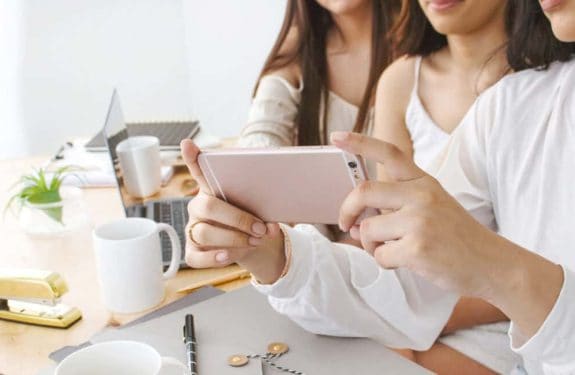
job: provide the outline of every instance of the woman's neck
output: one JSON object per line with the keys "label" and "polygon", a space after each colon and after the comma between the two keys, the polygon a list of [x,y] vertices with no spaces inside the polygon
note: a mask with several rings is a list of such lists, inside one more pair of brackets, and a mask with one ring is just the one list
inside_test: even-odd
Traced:
{"label": "woman's neck", "polygon": [[493,18],[489,24],[485,25],[480,29],[466,34],[452,35],[448,35],[447,52],[450,60],[452,71],[460,74],[460,77],[468,77],[464,79],[469,82],[469,89],[477,96],[498,81],[505,75],[511,71],[508,64],[506,52],[506,45],[508,38],[505,31],[504,16],[502,11],[498,16]]}
{"label": "woman's neck", "polygon": [[492,59],[494,64],[506,64],[505,51],[504,47],[508,38],[505,31],[503,13],[494,18],[491,22],[480,29],[466,34],[450,35],[447,36],[448,43],[447,48],[452,63],[460,70],[467,71],[475,71],[483,68],[488,60]]}
{"label": "woman's neck", "polygon": [[343,49],[348,50],[357,47],[362,48],[363,45],[371,43],[372,33],[372,6],[371,2],[365,2],[365,5],[359,7],[353,11],[345,14],[337,15],[332,14],[332,19],[334,23],[333,28],[333,48],[337,50]]}

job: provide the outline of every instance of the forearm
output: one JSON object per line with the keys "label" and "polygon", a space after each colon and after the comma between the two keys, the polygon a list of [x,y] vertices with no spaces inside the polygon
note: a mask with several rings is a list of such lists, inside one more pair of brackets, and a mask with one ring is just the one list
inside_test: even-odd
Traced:
{"label": "forearm", "polygon": [[530,337],[536,333],[554,306],[563,284],[563,272],[560,266],[555,264],[536,254],[522,248],[499,236],[500,245],[498,251],[502,258],[500,264],[492,267],[490,274],[490,287],[487,293],[487,299],[509,317],[525,336]]}
{"label": "forearm", "polygon": [[412,347],[420,350],[428,348],[436,339],[451,312],[456,297],[432,285],[406,270],[382,270],[371,256],[360,249],[331,242],[314,230],[307,231],[284,227],[290,234],[292,248],[291,261],[287,274],[272,285],[254,284],[259,291],[268,295],[273,307],[309,331],[319,334],[373,338],[391,347]]}
{"label": "forearm", "polygon": [[540,367],[545,374],[575,374],[575,323],[572,318],[575,314],[575,273],[514,245],[506,250],[509,258],[501,263],[509,266],[508,272],[496,272],[492,280],[499,285],[499,290],[494,290],[491,301],[502,309],[510,318],[512,322],[510,331],[511,345],[512,349],[523,357],[525,362]]}
{"label": "forearm", "polygon": [[507,316],[501,312],[498,308],[487,302],[478,298],[462,297],[458,302],[449,320],[443,330],[441,334],[448,334],[456,331],[462,329],[470,328],[479,325],[492,323],[509,320]]}

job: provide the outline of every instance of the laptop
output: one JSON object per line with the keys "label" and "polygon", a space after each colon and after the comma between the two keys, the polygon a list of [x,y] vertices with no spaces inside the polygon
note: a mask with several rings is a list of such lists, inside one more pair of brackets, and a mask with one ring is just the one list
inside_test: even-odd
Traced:
{"label": "laptop", "polygon": [[[191,197],[177,197],[168,199],[152,200],[144,200],[130,196],[123,185],[119,164],[116,153],[116,146],[123,140],[134,135],[126,126],[121,108],[119,96],[114,89],[103,129],[101,133],[104,137],[105,145],[109,155],[115,175],[117,183],[117,188],[121,198],[125,213],[127,217],[139,217],[148,218],[158,222],[166,223],[174,227],[179,237],[182,250],[182,254],[180,266],[187,267],[184,260],[185,246],[185,226],[188,220],[187,204],[191,199]],[[162,260],[165,266],[169,265],[171,257],[171,244],[168,236],[164,233],[160,233],[162,249]]]}

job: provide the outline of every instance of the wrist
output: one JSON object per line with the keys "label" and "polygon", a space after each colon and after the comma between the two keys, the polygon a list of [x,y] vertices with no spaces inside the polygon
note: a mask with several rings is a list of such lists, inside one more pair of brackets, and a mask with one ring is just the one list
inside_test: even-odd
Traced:
{"label": "wrist", "polygon": [[503,241],[502,246],[497,249],[503,256],[502,262],[497,266],[497,272],[493,273],[490,284],[490,293],[487,299],[504,312],[517,326],[523,334],[529,337],[535,334],[545,320],[555,303],[563,285],[563,271],[561,267],[534,253],[520,247],[500,237]]}
{"label": "wrist", "polygon": [[510,320],[498,308],[487,302],[482,299],[470,297],[461,297],[454,309],[442,332],[442,335],[448,334],[456,331],[462,329],[470,328],[479,325],[492,323]]}
{"label": "wrist", "polygon": [[279,231],[278,235],[266,239],[263,244],[259,246],[247,256],[237,263],[247,270],[262,284],[272,284],[278,280],[282,275],[282,273],[286,266],[285,239],[283,232]]}

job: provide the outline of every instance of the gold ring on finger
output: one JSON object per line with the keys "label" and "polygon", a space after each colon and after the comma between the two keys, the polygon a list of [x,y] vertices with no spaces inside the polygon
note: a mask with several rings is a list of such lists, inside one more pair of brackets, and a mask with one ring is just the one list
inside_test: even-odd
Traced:
{"label": "gold ring on finger", "polygon": [[190,241],[193,245],[197,247],[201,247],[202,245],[200,244],[194,239],[193,234],[193,228],[197,225],[201,223],[204,223],[204,221],[199,220],[195,222],[188,228],[188,237]]}

